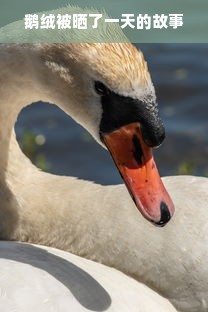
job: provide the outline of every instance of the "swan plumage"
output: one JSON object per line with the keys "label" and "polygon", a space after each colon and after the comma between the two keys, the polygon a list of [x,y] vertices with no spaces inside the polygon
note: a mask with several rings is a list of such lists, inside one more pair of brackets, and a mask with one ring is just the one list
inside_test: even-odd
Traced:
{"label": "swan plumage", "polygon": [[[0,238],[10,240],[18,240],[57,247],[116,268],[134,277],[168,298],[180,311],[195,312],[207,312],[208,269],[207,264],[208,253],[207,242],[208,238],[207,233],[208,222],[206,220],[208,188],[208,179],[197,177],[175,177],[165,178],[164,182],[175,204],[176,212],[172,221],[163,229],[156,228],[144,221],[137,211],[127,191],[124,186],[103,186],[69,177],[60,177],[39,171],[22,153],[16,141],[13,129],[14,124],[20,110],[29,103],[41,100],[59,105],[67,113],[80,123],[100,142],[99,127],[102,110],[99,97],[94,93],[92,80],[99,79],[106,83],[109,87],[125,96],[137,97],[143,99],[155,99],[154,90],[142,53],[135,50],[131,44],[69,44],[65,45],[2,45],[0,51],[0,70],[2,79],[0,85],[0,143],[1,147],[0,162],[1,207],[0,212]],[[98,60],[103,60],[104,65]]]}
{"label": "swan plumage", "polygon": [[76,256],[72,254],[49,247],[10,242],[0,242],[0,310],[4,312],[9,312],[13,311],[20,312],[35,311],[46,312],[50,311],[59,312],[74,311],[72,312],[94,311],[125,312],[129,311],[134,312],[177,312],[167,299],[160,296],[151,289],[118,271],[100,264]]}

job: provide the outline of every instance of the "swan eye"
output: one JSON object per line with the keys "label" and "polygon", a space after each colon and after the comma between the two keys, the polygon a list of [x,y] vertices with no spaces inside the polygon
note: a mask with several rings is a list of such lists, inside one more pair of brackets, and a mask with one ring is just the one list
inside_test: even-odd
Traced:
{"label": "swan eye", "polygon": [[95,81],[95,84],[94,85],[96,93],[103,96],[108,94],[109,93],[109,89],[101,82],[99,81]]}

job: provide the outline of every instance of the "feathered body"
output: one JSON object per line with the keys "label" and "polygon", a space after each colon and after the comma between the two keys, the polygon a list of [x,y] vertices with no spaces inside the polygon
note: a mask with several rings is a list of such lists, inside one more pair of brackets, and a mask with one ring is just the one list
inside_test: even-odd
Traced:
{"label": "feathered body", "polygon": [[208,308],[208,269],[207,265],[208,253],[208,222],[206,217],[208,205],[208,182],[207,178],[185,177],[174,177],[164,178],[164,182],[176,206],[176,212],[174,218],[165,228],[159,229],[148,223],[139,215],[124,185],[112,186],[103,186],[69,177],[61,177],[39,171],[22,153],[16,141],[13,131],[14,123],[20,110],[27,104],[41,100],[59,105],[63,110],[86,128],[100,144],[99,125],[103,114],[99,96],[94,92],[94,80],[100,80],[109,88],[125,97],[146,99],[149,113],[157,109],[151,105],[155,97],[154,89],[142,53],[137,51],[130,43],[120,44],[113,44],[2,45],[0,49],[0,150],[0,196],[1,200],[0,215],[0,239],[24,241],[56,247],[116,268],[132,276],[171,300],[178,309],[189,312],[205,312]]}

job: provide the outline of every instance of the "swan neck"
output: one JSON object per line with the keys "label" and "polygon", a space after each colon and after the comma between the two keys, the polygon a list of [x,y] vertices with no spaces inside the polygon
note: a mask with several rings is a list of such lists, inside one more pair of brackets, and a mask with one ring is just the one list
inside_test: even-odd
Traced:
{"label": "swan neck", "polygon": [[[14,125],[21,110],[26,106],[41,99],[41,94],[47,101],[47,96],[44,97],[43,87],[40,85],[37,73],[39,65],[35,50],[30,49],[30,46],[26,47],[21,47],[17,45],[2,45],[0,52],[0,70],[1,74],[0,83],[0,157],[0,177],[4,176],[8,168],[10,156],[9,154],[11,149],[20,154],[21,152],[15,140]],[[13,157],[19,155],[13,155]]]}

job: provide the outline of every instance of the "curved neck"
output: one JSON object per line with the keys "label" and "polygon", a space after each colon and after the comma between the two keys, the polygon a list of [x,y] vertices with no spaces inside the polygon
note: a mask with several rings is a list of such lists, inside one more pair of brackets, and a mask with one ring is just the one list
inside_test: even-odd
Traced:
{"label": "curved neck", "polygon": [[0,53],[0,70],[1,74],[0,91],[0,150],[1,148],[0,157],[0,171],[1,179],[8,167],[9,163],[9,150],[14,149],[18,154],[18,149],[15,143],[13,129],[15,123],[18,115],[22,108],[43,98],[47,101],[47,93],[44,97],[44,91],[38,80],[37,71],[39,66],[33,50],[28,46],[26,54],[26,46],[22,51],[17,45],[11,45],[9,46],[2,46]]}
{"label": "curved neck", "polygon": [[[39,171],[22,152],[16,140],[15,134],[13,129],[18,115],[22,108],[33,102],[41,101],[56,103],[76,120],[86,108],[81,108],[81,104],[80,98],[84,97],[79,89],[79,97],[76,93],[76,88],[70,82],[70,76],[78,77],[73,62],[69,59],[65,68],[60,65],[62,56],[55,51],[53,46],[50,47],[38,45],[2,45],[0,48],[0,91],[0,239],[16,239],[25,241],[29,240],[39,242],[41,238],[41,243],[48,244],[51,240],[57,241],[57,246],[59,246],[59,231],[63,232],[61,236],[68,236],[69,234],[64,227],[66,217],[71,220],[73,218],[77,219],[79,216],[78,212],[69,209],[69,204],[74,196],[74,200],[78,201],[76,207],[81,204],[80,198],[75,194],[83,192],[84,188],[89,186],[90,182],[76,182],[74,178],[62,177],[55,176]],[[51,63],[47,64],[45,57],[49,58]],[[91,118],[88,109],[88,116],[85,111],[83,114]],[[61,204],[60,209],[60,198],[65,200]],[[69,244],[70,240],[66,237],[66,243]],[[91,189],[97,187],[92,185]],[[83,197],[83,206],[85,200]]]}
{"label": "curved neck", "polygon": [[12,131],[14,124],[21,109],[31,103],[40,101],[55,103],[63,110],[79,123],[80,123],[93,135],[98,137],[99,119],[101,115],[100,106],[91,99],[87,93],[86,88],[81,77],[82,65],[77,64],[74,60],[73,52],[73,48],[70,44],[66,46],[56,45],[34,45],[36,44],[16,45],[1,45],[0,49],[0,146],[1,150],[0,155],[0,173],[4,172],[8,165],[8,153],[10,144],[12,141]]}
{"label": "curved neck", "polygon": [[[39,82],[38,73],[39,66],[35,52],[30,46],[21,47],[17,45],[1,45],[0,54],[0,135],[0,197],[1,201],[0,206],[0,237],[4,239],[7,238],[13,239],[19,222],[19,214],[20,204],[16,195],[22,187],[24,182],[30,174],[30,170],[35,168],[21,151],[17,142],[13,128],[18,115],[22,108],[33,102],[35,102],[41,99],[48,100],[47,94]],[[18,188],[14,190],[16,184]]]}
{"label": "curved neck", "polygon": [[[73,63],[69,57],[67,63],[67,70],[62,66],[64,55],[57,51],[53,45],[16,45],[1,45],[0,48],[0,133],[0,179],[2,180],[4,173],[9,170],[10,163],[15,161],[14,154],[18,155],[17,159],[21,158],[21,162],[24,158],[17,144],[13,130],[19,112],[26,106],[35,102],[41,101],[58,104],[64,110],[74,117],[79,114],[79,109],[76,100],[75,91],[70,81],[73,72],[74,76],[76,72],[73,68]],[[12,152],[12,157],[10,157],[10,149]],[[74,97],[71,96],[73,93]]]}
{"label": "curved neck", "polygon": [[[92,224],[96,224],[96,218],[102,219],[101,226],[105,224],[105,218],[101,218],[102,210],[99,205],[95,205],[94,194],[97,194],[98,202],[104,203],[103,199],[111,193],[111,188],[107,193],[105,188],[87,181],[77,180],[71,177],[61,177],[45,173],[38,170],[21,151],[15,137],[13,128],[17,117],[22,108],[33,102],[42,101],[56,103],[76,120],[85,125],[95,125],[92,115],[99,122],[97,117],[94,113],[98,105],[92,106],[86,104],[91,102],[91,97],[86,98],[86,94],[79,83],[80,72],[72,60],[68,59],[65,68],[61,64],[63,55],[53,51],[53,45],[48,52],[45,47],[28,45],[24,46],[13,45],[0,47],[0,148],[0,239],[13,239],[50,245],[71,250],[81,243],[75,236],[79,227],[79,237],[85,247],[91,232],[88,230]],[[46,65],[46,55],[51,63]],[[70,76],[74,80],[71,85]],[[86,103],[82,103],[84,97]]]}

